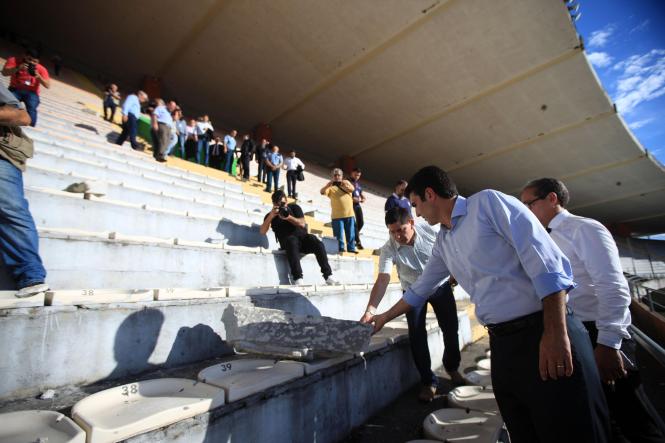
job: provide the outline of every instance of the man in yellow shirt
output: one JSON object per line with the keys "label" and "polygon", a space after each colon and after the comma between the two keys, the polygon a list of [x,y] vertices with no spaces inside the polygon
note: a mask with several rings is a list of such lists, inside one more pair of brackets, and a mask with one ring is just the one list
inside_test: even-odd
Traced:
{"label": "man in yellow shirt", "polygon": [[331,216],[333,232],[338,241],[339,252],[345,252],[344,241],[346,238],[346,249],[348,252],[357,253],[355,245],[355,223],[352,194],[354,190],[354,186],[347,180],[343,180],[343,173],[341,169],[335,168],[332,172],[332,180],[327,183],[320,191],[321,194],[326,196],[330,199],[332,212]]}

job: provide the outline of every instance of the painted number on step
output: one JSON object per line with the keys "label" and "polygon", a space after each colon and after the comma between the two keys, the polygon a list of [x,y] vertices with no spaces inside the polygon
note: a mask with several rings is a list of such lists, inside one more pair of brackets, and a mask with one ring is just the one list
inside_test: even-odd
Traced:
{"label": "painted number on step", "polygon": [[222,364],[221,367],[222,372],[230,371],[232,368],[232,364],[230,363],[225,363],[227,364]]}
{"label": "painted number on step", "polygon": [[167,294],[171,294],[175,293],[175,289],[173,288],[166,288],[165,291]]}
{"label": "painted number on step", "polygon": [[136,384],[132,384],[130,385],[126,385],[121,387],[121,395],[126,396],[128,396],[133,395],[138,393],[138,385]]}
{"label": "painted number on step", "polygon": [[94,296],[94,289],[83,289],[82,291],[82,295],[85,296]]}

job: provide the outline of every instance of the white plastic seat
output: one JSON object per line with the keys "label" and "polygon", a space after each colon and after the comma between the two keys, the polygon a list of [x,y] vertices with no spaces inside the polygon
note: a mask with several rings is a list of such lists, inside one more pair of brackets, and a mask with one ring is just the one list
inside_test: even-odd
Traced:
{"label": "white plastic seat", "polygon": [[456,442],[455,441],[496,443],[502,428],[502,421],[499,416],[476,411],[467,411],[462,409],[450,408],[434,411],[425,418],[423,425],[424,434],[426,438],[434,439],[439,441]]}
{"label": "white plastic seat", "polygon": [[498,413],[498,407],[492,388],[486,388],[479,386],[460,386],[450,391],[448,395],[448,399],[450,406],[466,409],[488,412]]}
{"label": "white plastic seat", "polygon": [[465,375],[468,381],[474,385],[486,387],[492,385],[491,376],[491,371],[489,370],[478,369],[470,372]]}
{"label": "white plastic seat", "polygon": [[477,368],[483,370],[491,370],[491,359],[487,358],[483,359],[482,359],[477,362]]}
{"label": "white plastic seat", "polygon": [[195,380],[172,378],[165,378],[137,382],[116,387],[93,394],[79,401],[72,409],[72,418],[87,432],[87,443],[96,443],[115,442],[200,414],[224,404],[224,391],[218,388]]}
{"label": "white plastic seat", "polygon": [[22,411],[0,414],[0,443],[33,443],[37,442],[52,443],[84,443],[87,439],[84,431],[70,419],[62,414],[54,411],[42,411],[32,410],[30,411]]}
{"label": "white plastic seat", "polygon": [[305,374],[308,375],[323,369],[331,367],[349,360],[353,359],[354,356],[351,354],[347,354],[339,357],[327,358],[316,359],[312,361],[304,362],[300,362],[304,367]]}
{"label": "white plastic seat", "polygon": [[226,402],[232,402],[245,397],[296,378],[304,376],[304,366],[298,362],[288,361],[275,362],[271,360],[259,359],[237,359],[223,362],[202,370],[197,376],[200,381],[222,388],[226,393]]}

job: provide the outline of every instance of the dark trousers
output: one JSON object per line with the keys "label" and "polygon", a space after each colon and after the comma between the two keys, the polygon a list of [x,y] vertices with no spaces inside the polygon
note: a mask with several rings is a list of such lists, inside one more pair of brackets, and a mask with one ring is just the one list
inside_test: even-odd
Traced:
{"label": "dark trousers", "polygon": [[257,163],[258,168],[257,179],[260,182],[266,183],[266,179],[267,175],[266,166],[263,159],[260,159]]}
{"label": "dark trousers", "polygon": [[243,176],[242,174],[243,179],[248,180],[249,180],[250,174],[250,161],[251,159],[249,155],[241,155],[241,162],[243,170]]}
{"label": "dark trousers", "polygon": [[104,119],[109,121],[113,121],[117,107],[117,105],[112,101],[104,101],[103,105]]}
{"label": "dark trousers", "polygon": [[[609,421],[607,407],[588,334],[581,322],[570,314],[566,316],[568,334],[572,352],[573,376],[543,381],[539,373],[539,351],[543,328],[542,312],[538,312],[503,324],[502,334],[493,333],[490,327],[491,371],[492,384],[501,415],[507,426],[512,443],[532,442],[575,443],[607,442],[609,437]],[[506,331],[506,323],[515,327]]]}
{"label": "dark trousers", "polygon": [[[443,365],[448,373],[457,371],[460,365],[461,357],[459,346],[457,310],[453,292],[448,282],[445,282],[427,301],[433,308],[443,335],[444,346]],[[439,381],[431,369],[431,361],[427,338],[428,338],[426,327],[427,303],[419,307],[413,307],[406,315],[408,326],[410,346],[414,362],[420,375],[422,384],[436,386]]]}
{"label": "dark trousers", "polygon": [[170,142],[170,137],[171,129],[169,125],[162,123],[158,123],[158,129],[156,130],[153,129],[151,132],[153,144],[153,157],[156,159],[162,159],[166,158],[166,151]]}
{"label": "dark trousers", "polygon": [[361,205],[359,204],[354,204],[353,207],[355,215],[356,222],[355,227],[355,240],[357,246],[361,246],[360,233],[364,224],[364,217]]}
{"label": "dark trousers", "polygon": [[300,254],[307,254],[311,253],[315,254],[318,263],[324,278],[325,279],[332,274],[324,244],[315,236],[311,234],[301,236],[292,235],[285,238],[284,244],[280,244],[286,253],[293,280],[299,279],[303,277],[303,273],[300,263]]}
{"label": "dark trousers", "polygon": [[[612,442],[661,442],[665,440],[649,410],[645,408],[643,400],[645,396],[641,384],[641,380],[637,366],[635,351],[635,342],[631,339],[623,339],[621,350],[630,362],[624,361],[624,366],[627,372],[627,378],[616,379],[613,390],[608,384],[603,384],[603,389],[608,403],[612,433]],[[593,348],[596,349],[598,332],[594,321],[582,322],[589,333]]]}
{"label": "dark trousers", "polygon": [[127,121],[123,123],[122,127],[122,131],[119,137],[116,142],[117,145],[121,145],[129,138],[131,145],[133,149],[142,149],[136,139],[137,133],[137,121],[136,117],[132,114],[127,114]]}
{"label": "dark trousers", "polygon": [[37,108],[40,103],[40,99],[38,94],[32,91],[11,88],[11,91],[16,98],[18,100],[24,103],[26,112],[28,113],[31,119],[31,123],[30,126],[35,127],[37,120]]}
{"label": "dark trousers", "polygon": [[297,178],[298,172],[295,170],[289,170],[286,174],[287,186],[288,196],[291,197],[295,198],[296,196],[296,190]]}
{"label": "dark trousers", "polygon": [[208,154],[209,162],[209,166],[219,170],[223,170],[223,163],[225,156],[221,147],[221,145],[218,146],[212,145],[209,148],[209,156]]}

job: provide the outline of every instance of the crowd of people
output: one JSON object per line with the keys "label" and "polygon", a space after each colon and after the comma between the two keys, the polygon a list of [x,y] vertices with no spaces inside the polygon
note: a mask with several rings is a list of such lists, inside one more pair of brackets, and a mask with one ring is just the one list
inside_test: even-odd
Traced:
{"label": "crowd of people", "polygon": [[[426,304],[431,304],[442,330],[445,349],[443,364],[454,383],[466,383],[459,371],[460,357],[453,287],[458,283],[470,294],[478,319],[489,331],[492,365],[492,387],[512,442],[548,442],[663,441],[655,420],[639,398],[640,384],[634,344],[628,331],[631,299],[613,238],[602,223],[567,212],[569,193],[562,181],[546,177],[526,183],[519,199],[488,188],[468,197],[460,195],[452,178],[436,165],[421,168],[408,182],[400,179],[385,204],[385,223],[390,237],[380,250],[379,271],[360,322],[372,324],[376,333],[397,316],[406,313],[413,358],[421,377],[420,400],[429,401],[435,396],[437,379],[432,372],[425,328]],[[176,102],[156,99],[149,105],[154,158],[163,162],[178,143],[183,157],[233,173],[239,163],[243,179],[248,180],[250,160],[258,161],[258,181],[265,183],[273,204],[259,230],[264,236],[271,228],[286,253],[293,284],[303,284],[300,254],[315,254],[325,283],[337,285],[322,241],[307,232],[302,208],[286,198],[297,197],[296,185],[305,166],[292,151],[285,160],[278,147],[264,138],[256,144],[247,133],[237,149],[237,130],[218,137],[208,116],[186,120]],[[22,58],[9,57],[1,73],[11,76],[10,88],[0,87],[0,257],[16,283],[18,298],[47,291],[46,273],[38,252],[38,235],[23,192],[22,173],[34,147],[19,127],[36,124],[39,86],[50,87],[48,75],[33,52],[27,51]],[[332,211],[332,226],[340,251],[355,252],[362,247],[359,235],[363,225],[361,171],[355,168],[347,179],[337,167],[319,193],[329,198]],[[148,103],[147,93],[139,91],[126,97],[122,106],[122,132],[116,143],[129,139],[133,149],[143,149],[136,139],[138,119]],[[396,266],[404,296],[384,313],[376,312],[388,286],[392,265]],[[104,100],[105,118],[112,121],[121,99],[117,85],[109,85]],[[279,187],[280,170],[286,169],[287,194]],[[414,220],[412,209],[422,219]]]}

